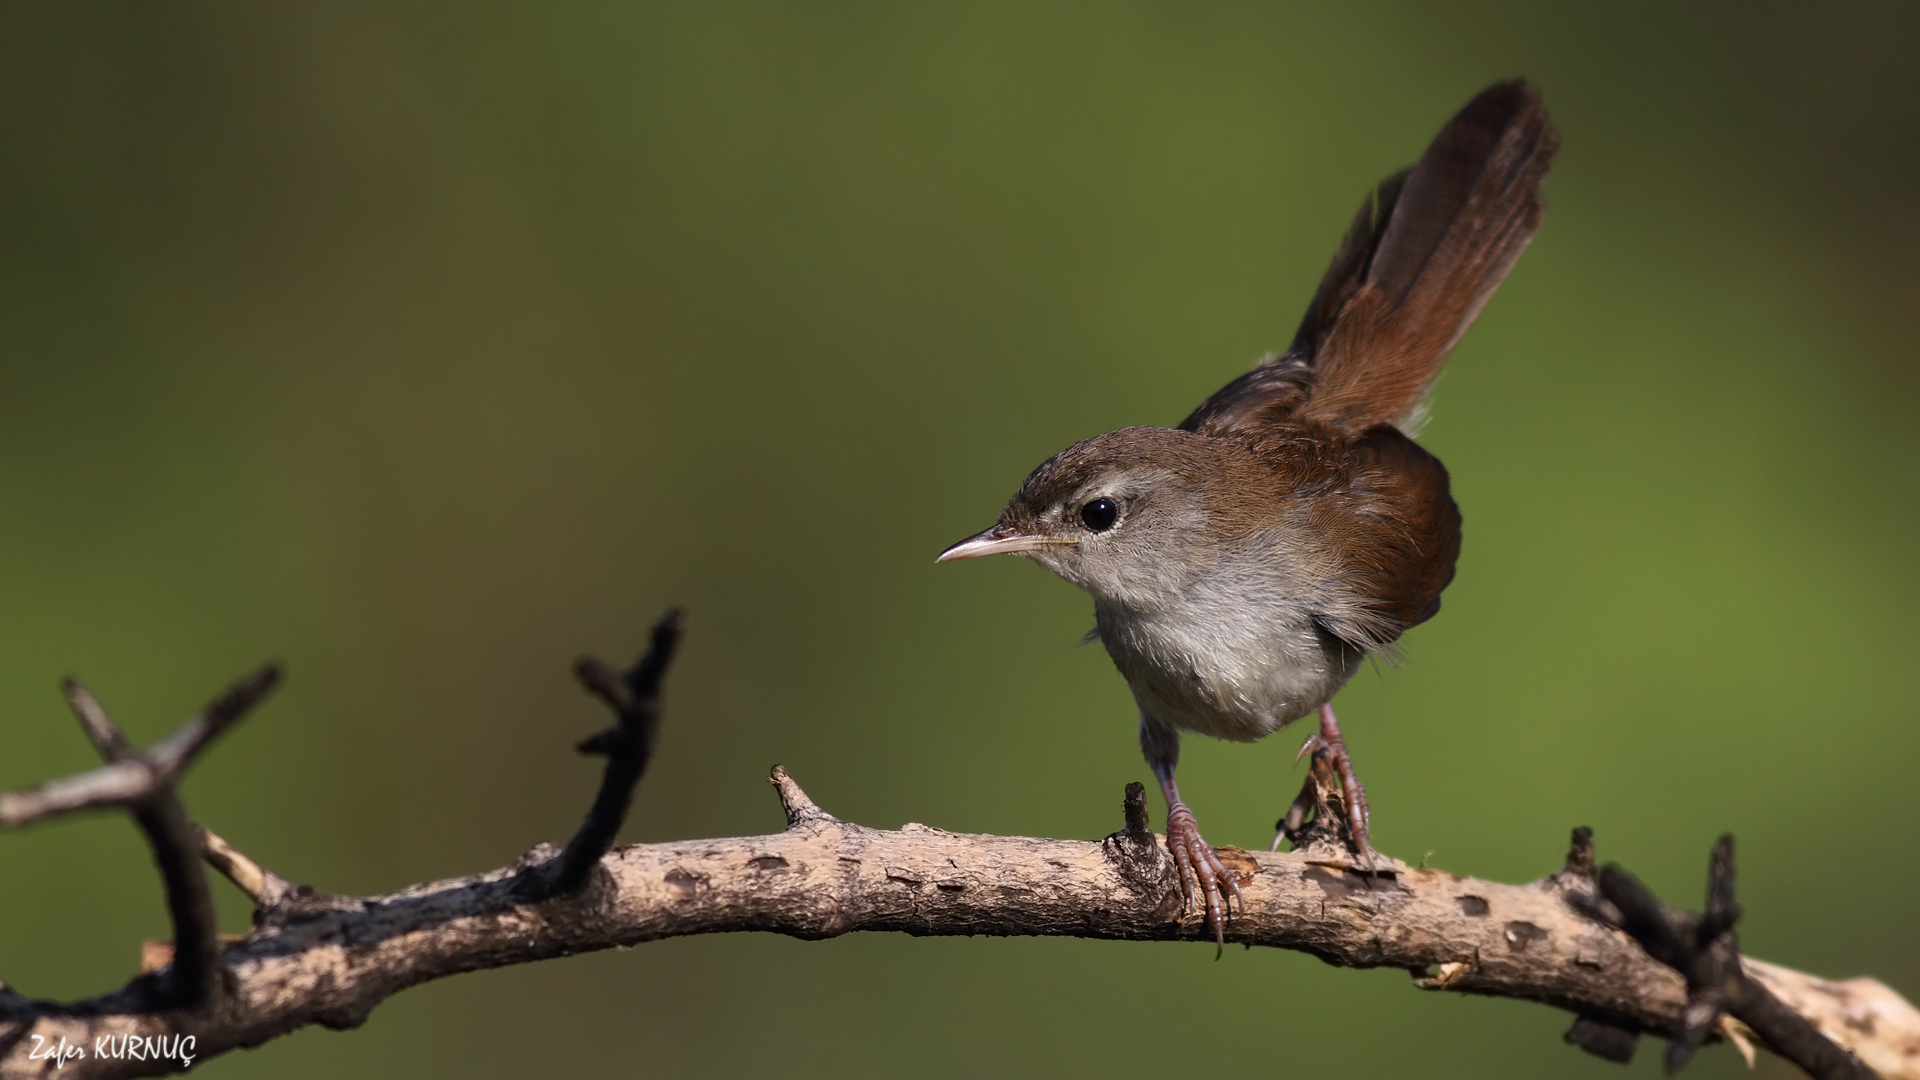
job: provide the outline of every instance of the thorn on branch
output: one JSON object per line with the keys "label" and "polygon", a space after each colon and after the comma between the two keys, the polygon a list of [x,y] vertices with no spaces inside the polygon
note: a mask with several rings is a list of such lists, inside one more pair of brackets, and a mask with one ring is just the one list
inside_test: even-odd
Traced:
{"label": "thorn on branch", "polygon": [[1152,832],[1147,806],[1145,786],[1138,782],[1127,784],[1123,798],[1123,830],[1107,836],[1102,846],[1108,857],[1114,860],[1121,876],[1136,892],[1144,893],[1170,887],[1172,868],[1165,850]]}
{"label": "thorn on branch", "polygon": [[1138,843],[1154,844],[1154,837],[1150,826],[1144,785],[1137,781],[1128,783],[1123,798],[1124,835],[1131,841]]}
{"label": "thorn on branch", "polygon": [[235,848],[221,836],[202,826],[200,830],[202,857],[248,897],[255,907],[257,916],[266,916],[276,911],[301,892],[300,886],[263,867]]}
{"label": "thorn on branch", "polygon": [[808,825],[835,823],[838,819],[818,806],[800,787],[783,766],[775,765],[770,772],[769,781],[775,788],[782,805],[788,830]]}
{"label": "thorn on branch", "polygon": [[[1595,863],[1595,848],[1592,830],[1584,825],[1573,829],[1563,867],[1545,879],[1545,884],[1561,892],[1570,907],[1588,917],[1607,925],[1618,925],[1618,913],[1597,891]],[[1586,1047],[1569,1031],[1568,1041]],[[1598,1056],[1607,1057],[1605,1052],[1593,1050]]]}
{"label": "thorn on branch", "polygon": [[1649,955],[1679,972],[1687,980],[1687,1005],[1667,1051],[1667,1072],[1678,1071],[1717,1028],[1723,1015],[1730,1015],[1751,1029],[1767,1047],[1819,1080],[1871,1080],[1876,1075],[1849,1052],[1823,1035],[1809,1020],[1784,1005],[1743,971],[1734,929],[1742,913],[1734,895],[1735,864],[1733,836],[1723,835],[1712,852],[1705,914],[1698,915],[1666,905],[1630,873],[1611,863],[1599,872],[1598,889],[1619,915],[1614,924],[1634,938]]}
{"label": "thorn on branch", "polygon": [[1581,879],[1591,882],[1595,875],[1595,848],[1591,827],[1581,826],[1573,829],[1565,863],[1559,875],[1564,879]]}
{"label": "thorn on branch", "polygon": [[661,714],[661,684],[682,633],[682,611],[672,608],[654,626],[648,651],[625,674],[594,658],[586,657],[576,663],[575,674],[585,688],[615,712],[616,725],[578,743],[579,752],[607,757],[607,766],[597,795],[582,824],[553,863],[522,879],[521,893],[529,899],[543,900],[575,892],[584,886],[604,855],[611,849],[624,822],[636,788],[647,767],[655,745]]}

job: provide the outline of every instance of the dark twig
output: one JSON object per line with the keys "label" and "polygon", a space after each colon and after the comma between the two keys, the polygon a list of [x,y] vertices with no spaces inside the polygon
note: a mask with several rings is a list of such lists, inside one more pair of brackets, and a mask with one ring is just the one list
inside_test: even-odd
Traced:
{"label": "dark twig", "polygon": [[1622,1064],[1630,1063],[1638,1046],[1639,1034],[1631,1029],[1594,1016],[1580,1015],[1563,1037],[1566,1042],[1602,1059]]}
{"label": "dark twig", "polygon": [[[1569,847],[1562,869],[1547,879],[1557,888],[1563,891],[1576,909],[1593,915],[1601,921],[1617,925],[1617,914],[1596,892],[1595,848],[1592,830],[1584,825],[1572,830]],[[1640,1033],[1631,1023],[1621,1022],[1620,1018],[1588,1011],[1580,1013],[1563,1038],[1566,1042],[1603,1059],[1623,1064],[1630,1062],[1636,1052]]]}
{"label": "dark twig", "polygon": [[1714,1030],[1723,1014],[1730,1015],[1751,1029],[1768,1048],[1819,1080],[1871,1080],[1876,1074],[1851,1054],[1827,1038],[1804,1017],[1788,1008],[1744,972],[1734,929],[1742,913],[1734,895],[1734,840],[1730,834],[1722,836],[1713,849],[1705,914],[1697,915],[1666,905],[1630,873],[1611,863],[1599,872],[1599,891],[1618,913],[1618,923],[1650,956],[1680,973],[1687,981],[1687,1002],[1665,1058],[1668,1072],[1680,1070]]}
{"label": "dark twig", "polygon": [[148,841],[163,880],[166,901],[173,928],[173,958],[165,980],[170,1005],[188,1009],[216,999],[220,991],[221,944],[211,890],[200,856],[198,831],[170,784],[146,804],[134,807],[135,818]]}
{"label": "dark twig", "polygon": [[145,793],[131,796],[128,803],[152,851],[161,874],[174,933],[173,958],[165,985],[169,1005],[188,1008],[212,1000],[218,995],[221,946],[210,887],[201,863],[201,831],[189,818],[173,784],[186,765],[278,682],[279,668],[269,664],[239,682],[146,755],[138,755],[97,699],[74,679],[68,679],[62,689],[90,741],[111,769],[131,766],[146,771]]}
{"label": "dark twig", "polygon": [[579,743],[581,753],[604,755],[608,760],[601,787],[582,824],[554,862],[524,879],[530,899],[546,899],[578,891],[614,844],[653,751],[661,715],[661,683],[682,633],[682,612],[672,608],[654,625],[649,648],[632,669],[622,674],[595,658],[581,658],[575,673],[584,686],[616,712],[616,725]]}
{"label": "dark twig", "polygon": [[1172,870],[1166,849],[1158,840],[1151,829],[1144,786],[1136,781],[1126,786],[1122,804],[1124,828],[1104,839],[1102,846],[1114,860],[1116,870],[1134,892],[1144,894],[1170,889]]}
{"label": "dark twig", "polygon": [[1119,834],[1137,846],[1155,846],[1155,839],[1151,829],[1146,802],[1145,786],[1138,782],[1130,782],[1125,788],[1123,798],[1123,812],[1124,830]]}
{"label": "dark twig", "polygon": [[1568,851],[1562,870],[1558,876],[1563,880],[1591,884],[1595,875],[1595,849],[1592,829],[1586,826],[1579,826],[1572,830]]}

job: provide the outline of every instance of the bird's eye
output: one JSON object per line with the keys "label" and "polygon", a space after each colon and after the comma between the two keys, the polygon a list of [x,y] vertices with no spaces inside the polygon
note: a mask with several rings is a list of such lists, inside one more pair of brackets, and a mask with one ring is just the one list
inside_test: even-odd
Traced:
{"label": "bird's eye", "polygon": [[1118,505],[1111,499],[1103,497],[1089,501],[1080,509],[1080,518],[1086,528],[1094,532],[1103,532],[1113,527],[1118,517]]}

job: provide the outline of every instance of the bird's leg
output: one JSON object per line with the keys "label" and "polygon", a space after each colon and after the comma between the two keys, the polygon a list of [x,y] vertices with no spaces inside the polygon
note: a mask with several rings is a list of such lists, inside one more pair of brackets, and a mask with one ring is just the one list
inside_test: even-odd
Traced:
{"label": "bird's leg", "polygon": [[1178,754],[1178,735],[1172,729],[1143,715],[1141,726],[1142,749],[1168,803],[1166,839],[1178,875],[1187,910],[1204,909],[1206,924],[1215,938],[1218,949],[1224,947],[1224,925],[1229,911],[1228,892],[1245,907],[1245,900],[1236,877],[1222,864],[1215,850],[1202,838],[1192,811],[1181,801],[1173,776]]}
{"label": "bird's leg", "polygon": [[[1350,842],[1364,869],[1371,874],[1376,863],[1369,841],[1369,811],[1364,789],[1357,776],[1339,728],[1330,702],[1320,706],[1320,729],[1306,741],[1300,752],[1301,757],[1312,755],[1324,759],[1337,778],[1341,789],[1341,804]],[[1287,820],[1292,822],[1299,805],[1297,800],[1295,810],[1290,810]]]}

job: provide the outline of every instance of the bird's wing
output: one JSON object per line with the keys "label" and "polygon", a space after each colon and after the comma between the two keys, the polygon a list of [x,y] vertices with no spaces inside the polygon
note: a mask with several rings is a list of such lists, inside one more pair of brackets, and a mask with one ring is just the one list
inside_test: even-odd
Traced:
{"label": "bird's wing", "polygon": [[1410,430],[1444,358],[1513,265],[1541,222],[1540,184],[1558,144],[1535,89],[1518,79],[1484,90],[1445,126],[1414,168],[1386,179],[1364,202],[1311,303],[1289,350],[1235,380],[1204,403],[1180,427],[1205,434],[1227,434],[1281,421],[1320,423],[1356,435],[1382,423]]}
{"label": "bird's wing", "polygon": [[1382,424],[1349,446],[1341,484],[1320,497],[1296,500],[1290,513],[1306,519],[1294,523],[1300,535],[1314,537],[1334,571],[1326,576],[1341,587],[1324,597],[1313,617],[1320,628],[1360,650],[1385,653],[1402,632],[1437,613],[1442,592],[1452,579],[1461,541],[1461,517],[1450,495],[1447,472],[1438,460],[1398,430]]}

